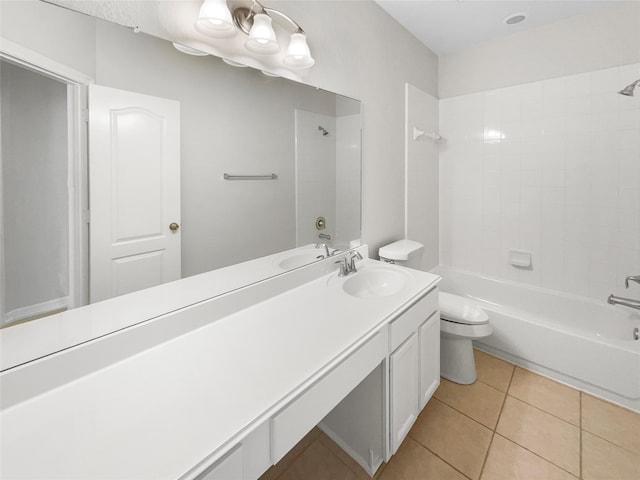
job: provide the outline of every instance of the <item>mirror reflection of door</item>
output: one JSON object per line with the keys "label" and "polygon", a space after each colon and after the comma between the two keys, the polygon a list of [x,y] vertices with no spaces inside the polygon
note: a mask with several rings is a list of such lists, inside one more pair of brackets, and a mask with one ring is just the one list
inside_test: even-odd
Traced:
{"label": "mirror reflection of door", "polygon": [[90,301],[94,302],[179,279],[181,275],[180,226],[180,104],[175,101],[91,84],[89,91],[89,191],[91,217],[90,230]]}
{"label": "mirror reflection of door", "polygon": [[[71,119],[74,106],[72,85],[21,66],[3,60],[0,65],[2,108],[0,226],[0,328],[43,317],[92,302],[180,278],[180,223],[179,106],[178,102],[97,87],[103,98],[126,100],[128,106],[113,114],[102,100],[97,102],[92,137],[96,146],[90,147],[94,154],[91,204],[96,207],[91,213],[92,225],[87,229],[86,194],[86,165],[78,165],[72,152],[78,143],[77,123]],[[91,265],[85,243],[91,236]]]}

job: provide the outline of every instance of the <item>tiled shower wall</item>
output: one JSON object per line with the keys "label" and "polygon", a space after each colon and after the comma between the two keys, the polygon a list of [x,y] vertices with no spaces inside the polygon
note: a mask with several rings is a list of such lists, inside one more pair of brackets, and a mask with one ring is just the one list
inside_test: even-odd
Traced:
{"label": "tiled shower wall", "polygon": [[[640,77],[640,63],[445,99],[440,101],[440,133],[446,139],[440,150],[440,264],[603,300],[611,293],[640,298],[640,284],[624,290],[624,276],[640,274],[640,86],[633,98],[615,93]],[[508,261],[509,249],[525,250],[532,253],[532,266],[528,268],[513,267]]]}

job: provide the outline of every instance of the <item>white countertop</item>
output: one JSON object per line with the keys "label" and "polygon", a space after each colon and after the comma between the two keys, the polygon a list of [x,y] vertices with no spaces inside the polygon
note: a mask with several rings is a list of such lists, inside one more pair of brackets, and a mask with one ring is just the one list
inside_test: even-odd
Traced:
{"label": "white countertop", "polygon": [[[353,351],[394,315],[399,308],[433,288],[440,277],[407,269],[412,279],[409,286],[397,294],[379,298],[359,299],[348,295],[328,281],[335,273],[308,282],[219,319],[220,297],[167,315],[164,319],[176,323],[211,317],[214,321],[73,379],[12,401],[0,413],[1,478],[177,478],[217,450],[221,455],[243,435],[281,408],[296,395]],[[20,375],[29,375],[27,365],[7,373],[13,377],[3,385],[18,389]],[[99,341],[78,348],[75,355],[89,354]],[[45,375],[47,358],[41,361],[39,377]],[[129,335],[124,330],[117,340],[126,343]],[[264,289],[269,281],[248,288]],[[296,271],[286,275],[295,278]],[[376,261],[364,260],[360,265]]]}
{"label": "white countertop", "polygon": [[312,244],[196,275],[67,311],[0,330],[0,370],[4,370],[117,331],[177,310],[287,272],[280,264],[282,259],[297,256],[312,259],[323,252]]}

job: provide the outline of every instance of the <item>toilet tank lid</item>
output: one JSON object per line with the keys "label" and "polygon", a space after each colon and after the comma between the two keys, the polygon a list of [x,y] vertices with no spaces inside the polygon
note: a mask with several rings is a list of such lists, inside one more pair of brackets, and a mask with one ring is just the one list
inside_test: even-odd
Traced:
{"label": "toilet tank lid", "polygon": [[420,243],[415,241],[404,239],[392,243],[382,247],[379,250],[379,257],[390,260],[405,261],[409,259],[409,256],[422,250],[425,247]]}
{"label": "toilet tank lid", "polygon": [[443,292],[439,292],[439,305],[441,318],[464,324],[483,324],[488,322],[489,318],[486,312],[476,305],[472,300],[456,295]]}

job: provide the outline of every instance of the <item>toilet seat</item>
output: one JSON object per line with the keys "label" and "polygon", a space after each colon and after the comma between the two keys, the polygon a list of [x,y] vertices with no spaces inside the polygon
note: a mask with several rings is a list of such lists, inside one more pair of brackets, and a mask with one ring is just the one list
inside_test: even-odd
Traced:
{"label": "toilet seat", "polygon": [[479,325],[486,324],[490,321],[487,313],[475,304],[472,300],[456,295],[443,292],[439,292],[439,306],[441,319],[448,321],[466,325]]}

